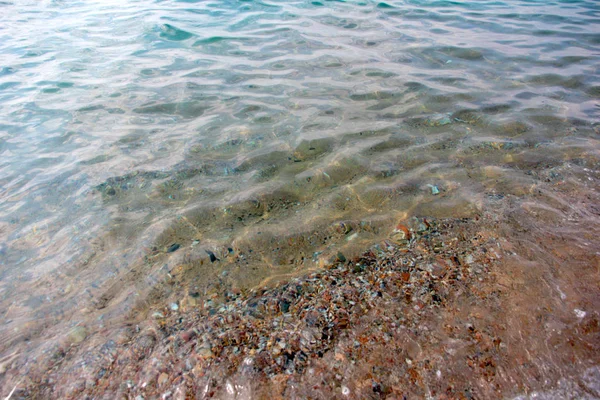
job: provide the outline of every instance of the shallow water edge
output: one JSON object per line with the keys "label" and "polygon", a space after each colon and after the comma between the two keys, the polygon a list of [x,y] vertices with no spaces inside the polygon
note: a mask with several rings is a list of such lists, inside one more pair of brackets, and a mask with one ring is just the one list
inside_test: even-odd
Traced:
{"label": "shallow water edge", "polygon": [[[218,293],[185,292],[189,277],[173,271],[173,286],[181,301],[167,303],[159,298],[129,324],[104,329],[101,335],[88,337],[84,325],[69,332],[45,359],[20,365],[29,378],[20,383],[16,398],[198,398],[532,398],[598,398],[599,392],[600,319],[597,313],[598,255],[587,250],[600,246],[597,221],[599,193],[594,189],[574,190],[580,178],[600,179],[587,168],[560,170],[561,179],[539,184],[535,190],[564,204],[559,221],[513,196],[497,199],[472,219],[411,217],[394,224],[386,238],[352,259],[340,253],[316,271],[242,290],[223,281]],[[574,232],[588,232],[583,238],[570,234]]]}

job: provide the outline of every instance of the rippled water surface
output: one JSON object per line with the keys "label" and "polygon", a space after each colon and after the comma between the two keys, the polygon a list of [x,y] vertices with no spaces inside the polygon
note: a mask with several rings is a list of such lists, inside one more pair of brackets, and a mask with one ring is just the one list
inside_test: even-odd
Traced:
{"label": "rippled water surface", "polygon": [[[583,174],[573,178],[582,189],[596,191],[600,125],[600,3],[596,1],[430,1],[426,0],[370,1],[91,1],[15,1],[0,1],[0,350],[3,356],[37,354],[71,327],[86,325],[86,335],[133,318],[131,310],[145,310],[157,302],[182,302],[188,291],[219,295],[221,285],[249,288],[318,268],[339,253],[354,256],[391,231],[396,221],[414,216],[476,218],[486,206],[510,197],[530,208],[542,222],[532,229],[552,230],[557,200],[535,190],[537,183],[562,179],[572,167]],[[594,258],[598,249],[586,248],[583,238],[581,252]]]}

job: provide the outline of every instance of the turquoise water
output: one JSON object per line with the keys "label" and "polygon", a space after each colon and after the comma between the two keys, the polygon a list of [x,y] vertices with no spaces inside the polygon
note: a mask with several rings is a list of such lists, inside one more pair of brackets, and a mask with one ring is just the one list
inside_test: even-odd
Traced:
{"label": "turquoise water", "polygon": [[[85,324],[90,333],[117,323],[134,308],[179,296],[164,288],[177,266],[197,262],[203,266],[192,282],[207,291],[223,276],[242,287],[312,269],[340,250],[353,255],[389,232],[390,221],[413,215],[473,217],[489,202],[511,195],[546,206],[545,200],[533,197],[534,180],[569,161],[597,158],[600,115],[600,3],[596,1],[199,1],[0,1],[0,352],[34,353],[74,324]],[[247,252],[247,268],[234,267],[226,262],[230,252]],[[345,237],[327,234],[341,226]]]}

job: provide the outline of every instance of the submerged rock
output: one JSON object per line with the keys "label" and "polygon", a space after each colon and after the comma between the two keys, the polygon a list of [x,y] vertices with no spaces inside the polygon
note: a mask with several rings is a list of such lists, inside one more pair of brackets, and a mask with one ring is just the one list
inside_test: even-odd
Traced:
{"label": "submerged rock", "polygon": [[77,326],[72,329],[71,330],[68,335],[69,340],[74,344],[77,344],[83,342],[86,338],[88,334],[87,329],[81,326]]}
{"label": "submerged rock", "polygon": [[167,250],[167,253],[171,253],[177,251],[181,246],[181,245],[177,243],[173,243]]}

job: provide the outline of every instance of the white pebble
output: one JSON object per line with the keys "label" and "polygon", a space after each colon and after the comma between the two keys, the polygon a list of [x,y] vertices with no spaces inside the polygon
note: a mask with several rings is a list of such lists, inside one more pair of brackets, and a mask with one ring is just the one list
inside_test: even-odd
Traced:
{"label": "white pebble", "polygon": [[229,394],[232,395],[235,393],[233,385],[229,382],[227,382],[226,385],[226,389]]}

